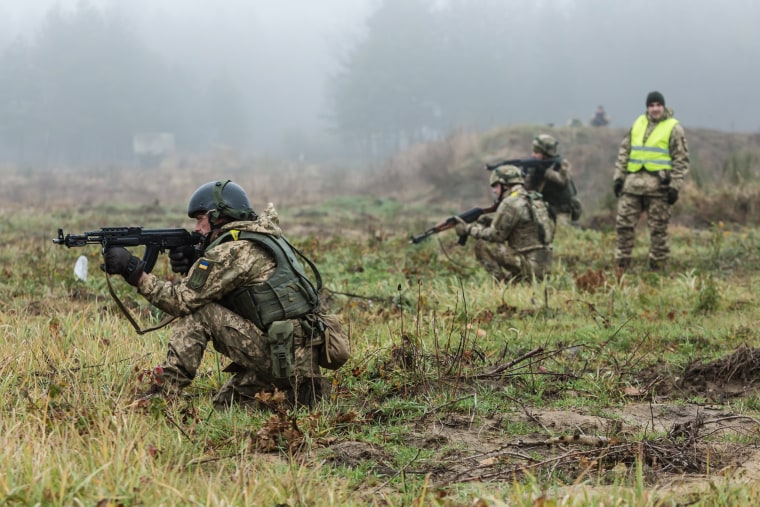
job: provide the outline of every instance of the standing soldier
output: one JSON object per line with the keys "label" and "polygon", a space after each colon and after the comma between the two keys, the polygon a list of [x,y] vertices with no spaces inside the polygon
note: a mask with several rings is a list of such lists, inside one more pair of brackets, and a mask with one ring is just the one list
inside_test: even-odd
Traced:
{"label": "standing soldier", "polygon": [[615,196],[619,198],[616,219],[617,245],[615,259],[618,269],[625,270],[630,266],[635,237],[635,227],[642,213],[646,212],[650,235],[649,268],[658,271],[663,268],[669,256],[668,226],[671,215],[671,207],[678,199],[680,189],[689,170],[689,155],[684,130],[678,120],[674,119],[672,109],[666,108],[664,96],[658,91],[648,93],[646,100],[646,113],[637,118],[621,143],[616,163],[613,188]]}
{"label": "standing soldier", "polygon": [[552,243],[555,225],[544,202],[536,192],[530,192],[525,189],[521,169],[513,165],[505,165],[492,170],[490,184],[496,200],[499,204],[491,219],[468,224],[461,220],[456,226],[456,233],[460,236],[471,236],[477,240],[475,247],[476,258],[497,281],[525,280],[534,277],[540,278],[550,272],[552,259]]}
{"label": "standing soldier", "polygon": [[558,150],[558,142],[553,136],[546,134],[540,134],[534,137],[532,144],[532,158],[540,160],[557,160],[554,164],[547,168],[528,167],[526,171],[525,178],[525,186],[527,190],[539,192],[555,216],[567,215],[573,223],[577,222],[581,215],[582,209],[574,183],[571,177],[571,165],[567,158],[560,157]]}

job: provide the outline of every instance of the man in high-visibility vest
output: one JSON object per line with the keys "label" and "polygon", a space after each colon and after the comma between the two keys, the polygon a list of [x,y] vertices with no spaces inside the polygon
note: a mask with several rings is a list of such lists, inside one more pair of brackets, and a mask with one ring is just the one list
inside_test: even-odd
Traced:
{"label": "man in high-visibility vest", "polygon": [[674,118],[672,109],[666,108],[664,96],[658,91],[648,93],[646,100],[646,113],[637,118],[621,143],[616,163],[613,188],[615,196],[619,198],[616,221],[617,243],[615,259],[618,268],[624,270],[630,266],[635,237],[635,227],[642,213],[646,212],[650,236],[649,267],[653,270],[661,270],[667,261],[670,251],[669,247],[668,228],[672,206],[678,199],[679,193],[690,166],[687,143],[684,130],[679,121]]}

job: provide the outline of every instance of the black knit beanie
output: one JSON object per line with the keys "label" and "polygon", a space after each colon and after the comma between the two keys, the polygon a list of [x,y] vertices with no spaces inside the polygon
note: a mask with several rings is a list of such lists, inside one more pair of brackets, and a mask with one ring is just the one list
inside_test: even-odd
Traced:
{"label": "black knit beanie", "polygon": [[664,97],[660,92],[656,91],[652,91],[647,95],[646,102],[647,108],[651,104],[655,102],[659,103],[665,107],[665,101]]}

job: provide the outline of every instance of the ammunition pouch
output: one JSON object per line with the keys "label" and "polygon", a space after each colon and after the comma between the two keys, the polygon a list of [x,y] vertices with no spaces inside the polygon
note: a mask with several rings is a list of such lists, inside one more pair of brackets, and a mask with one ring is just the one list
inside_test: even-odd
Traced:
{"label": "ammunition pouch", "polygon": [[314,308],[314,304],[308,294],[298,282],[298,279],[290,279],[287,283],[278,286],[271,283],[271,279],[266,282],[255,286],[241,288],[226,296],[221,301],[222,305],[252,322],[261,329],[265,329],[275,321],[299,318],[312,312]]}
{"label": "ammunition pouch", "polygon": [[293,347],[294,329],[292,321],[287,320],[283,321],[276,321],[272,323],[267,332],[272,364],[272,374],[275,379],[289,379],[293,374]]}
{"label": "ammunition pouch", "polygon": [[346,363],[350,356],[350,340],[336,314],[314,314],[308,316],[300,321],[307,342],[311,337],[311,345],[320,347],[318,359],[320,367],[332,370],[336,370]]}

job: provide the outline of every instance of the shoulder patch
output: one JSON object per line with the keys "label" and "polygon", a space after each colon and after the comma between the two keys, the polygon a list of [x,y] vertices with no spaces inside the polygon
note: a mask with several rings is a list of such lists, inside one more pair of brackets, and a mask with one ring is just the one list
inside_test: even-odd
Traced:
{"label": "shoulder patch", "polygon": [[196,291],[200,290],[205,284],[211,271],[216,263],[204,258],[200,259],[190,275],[187,286]]}

